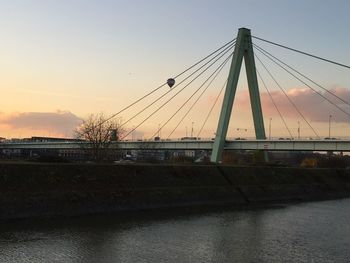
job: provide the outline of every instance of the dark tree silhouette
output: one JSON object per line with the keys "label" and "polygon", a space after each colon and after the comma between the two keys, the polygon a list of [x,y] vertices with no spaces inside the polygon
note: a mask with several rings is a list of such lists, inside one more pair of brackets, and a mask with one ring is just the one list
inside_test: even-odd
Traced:
{"label": "dark tree silhouette", "polygon": [[110,146],[113,141],[118,141],[125,131],[121,126],[121,119],[114,119],[108,120],[104,113],[97,114],[90,114],[76,130],[75,132],[76,138],[85,142],[86,143],[82,143],[82,147],[93,156],[91,157],[96,161],[102,161],[110,152]]}

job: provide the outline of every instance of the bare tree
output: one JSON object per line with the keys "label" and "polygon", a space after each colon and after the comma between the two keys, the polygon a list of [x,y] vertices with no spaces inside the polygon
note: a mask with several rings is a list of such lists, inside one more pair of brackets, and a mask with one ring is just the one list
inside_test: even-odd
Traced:
{"label": "bare tree", "polygon": [[98,114],[90,114],[76,130],[75,132],[76,138],[82,140],[86,142],[83,147],[86,151],[90,152],[94,160],[99,161],[103,160],[108,154],[110,146],[113,141],[118,141],[125,131],[121,126],[121,119],[108,119],[103,112]]}

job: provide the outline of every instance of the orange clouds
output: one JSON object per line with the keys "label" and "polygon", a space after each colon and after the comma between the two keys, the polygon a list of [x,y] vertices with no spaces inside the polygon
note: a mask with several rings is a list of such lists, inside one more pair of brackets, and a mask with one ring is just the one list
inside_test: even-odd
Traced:
{"label": "orange clouds", "polygon": [[[59,137],[66,136],[71,137],[75,128],[82,123],[82,119],[71,112],[67,111],[57,111],[55,112],[40,112],[0,113],[0,137],[18,137],[41,136],[55,136]],[[333,115],[332,122],[350,124],[350,117],[342,112],[310,89],[295,88],[287,91],[287,93],[290,98],[309,121],[322,123],[328,122],[329,115]],[[246,127],[248,121],[246,116],[249,116],[251,110],[248,90],[237,92],[234,107],[234,112],[236,112],[235,127],[238,126]],[[191,127],[191,122],[195,121],[197,130],[217,97],[209,95],[204,102],[187,119],[192,121],[184,122],[179,128],[179,134],[184,135],[186,127]],[[278,107],[280,111],[285,118],[302,120],[301,118],[282,92],[278,90],[272,90],[271,95]],[[146,128],[141,126],[142,131],[139,129],[127,137],[138,139],[142,137],[144,138],[156,132],[158,125],[170,116],[169,112],[165,111],[162,117],[156,120],[149,120]],[[270,117],[279,116],[267,92],[261,92],[261,98],[264,117]],[[206,127],[211,133],[215,132],[218,115],[221,105],[217,105]],[[345,111],[350,113],[350,106],[324,91],[320,93]],[[333,87],[330,91],[346,101],[350,101],[350,90],[340,87]],[[166,136],[170,132],[177,121],[174,121],[162,130],[162,136]],[[129,125],[129,129],[139,122],[135,122]],[[220,98],[218,104],[222,103]]]}
{"label": "orange clouds", "polygon": [[[333,121],[338,122],[350,123],[350,117],[342,112],[319,95],[313,91],[307,88],[295,88],[289,90],[286,92],[293,102],[307,119],[316,122],[327,122],[330,114],[334,116]],[[273,99],[283,116],[289,118],[300,118],[300,116],[285,96],[282,91],[277,91],[275,90],[270,92]],[[274,116],[278,114],[267,92],[262,92],[260,93],[264,116]],[[235,107],[250,111],[250,106],[249,91],[243,91],[237,95],[237,100],[235,103]],[[326,92],[327,91],[320,91],[318,92],[345,111],[350,113],[350,106]],[[348,89],[340,87],[336,87],[330,90],[330,91],[345,100],[350,102],[350,92]]]}
{"label": "orange clouds", "polygon": [[[51,136],[72,136],[75,128],[82,123],[82,119],[70,112],[64,111],[58,111],[56,112],[34,112],[14,113],[10,114],[0,113],[0,125],[1,129],[0,132],[5,134],[8,137],[24,137],[36,135]],[[0,136],[4,136],[2,133]]]}

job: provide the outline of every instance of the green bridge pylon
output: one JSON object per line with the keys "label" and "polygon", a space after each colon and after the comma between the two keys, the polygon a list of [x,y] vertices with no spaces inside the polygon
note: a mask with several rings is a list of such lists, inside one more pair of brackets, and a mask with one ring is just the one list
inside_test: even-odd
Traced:
{"label": "green bridge pylon", "polygon": [[245,28],[239,28],[238,34],[232,60],[228,79],[217,129],[211,157],[211,161],[216,163],[221,161],[225,141],[236,91],[243,58],[244,58],[248,84],[254,124],[256,139],[266,139],[263,117],[259,92],[252,42],[250,30]]}

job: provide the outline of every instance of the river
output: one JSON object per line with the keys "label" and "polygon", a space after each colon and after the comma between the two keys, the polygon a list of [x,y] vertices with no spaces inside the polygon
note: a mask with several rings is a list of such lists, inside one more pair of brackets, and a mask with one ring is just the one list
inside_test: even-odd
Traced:
{"label": "river", "polygon": [[187,262],[350,262],[350,199],[338,200],[234,209],[228,207],[210,208],[167,209],[152,211],[122,213],[118,215],[109,215],[87,216],[71,218],[39,219],[8,221],[0,222],[0,263],[25,262],[63,262],[68,263],[89,262],[93,263],[104,262],[174,262],[178,263]]}

